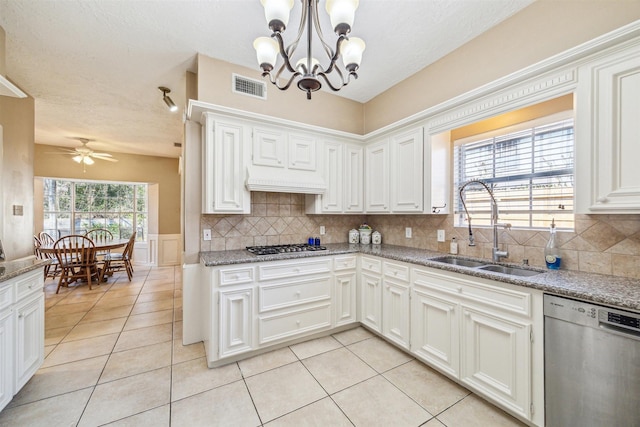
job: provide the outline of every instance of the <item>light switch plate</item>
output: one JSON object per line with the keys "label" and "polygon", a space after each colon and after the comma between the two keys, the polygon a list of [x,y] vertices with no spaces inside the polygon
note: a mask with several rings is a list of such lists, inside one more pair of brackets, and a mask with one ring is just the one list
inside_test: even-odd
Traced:
{"label": "light switch plate", "polygon": [[437,241],[440,242],[445,242],[445,230],[437,230]]}
{"label": "light switch plate", "polygon": [[203,232],[203,239],[206,241],[210,241],[212,237],[211,233],[211,229],[204,229]]}
{"label": "light switch plate", "polygon": [[325,226],[320,226],[320,235],[325,235],[326,233],[326,231]]}
{"label": "light switch plate", "polygon": [[410,227],[406,227],[405,230],[405,237],[407,238],[411,238],[412,236],[412,228]]}

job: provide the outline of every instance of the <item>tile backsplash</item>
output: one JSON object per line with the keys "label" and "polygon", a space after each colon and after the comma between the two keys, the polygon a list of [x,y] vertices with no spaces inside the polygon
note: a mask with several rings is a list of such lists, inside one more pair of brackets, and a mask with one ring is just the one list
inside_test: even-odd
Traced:
{"label": "tile backsplash", "polygon": [[[382,234],[383,243],[448,252],[451,237],[455,236],[459,243],[459,254],[490,259],[492,244],[492,230],[487,228],[473,228],[477,246],[468,246],[467,228],[453,227],[453,215],[305,215],[305,195],[298,194],[251,192],[251,215],[201,215],[201,229],[212,229],[212,241],[201,240],[201,251],[242,249],[246,246],[297,243],[305,242],[311,236],[321,236],[322,243],[336,243],[347,242],[349,230],[367,221],[373,228]],[[557,232],[557,240],[563,256],[562,269],[575,270],[636,278],[640,278],[640,215],[576,215],[575,232]],[[544,267],[543,251],[549,236],[549,231],[511,230],[499,230],[500,247],[509,251],[507,262],[520,263],[526,258],[532,266]],[[437,229],[445,229],[446,243],[437,243]],[[405,227],[412,227],[412,239],[405,238]],[[326,226],[326,235],[319,235],[319,226]]]}

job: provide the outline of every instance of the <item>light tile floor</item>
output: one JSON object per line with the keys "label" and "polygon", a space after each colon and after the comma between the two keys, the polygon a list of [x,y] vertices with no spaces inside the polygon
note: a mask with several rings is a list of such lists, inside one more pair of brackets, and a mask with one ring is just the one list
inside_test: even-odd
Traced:
{"label": "light tile floor", "polygon": [[288,347],[215,369],[207,369],[202,342],[182,347],[182,285],[180,268],[137,268],[131,283],[124,275],[117,275],[89,292],[87,285],[62,290],[56,296],[54,281],[46,281],[45,361],[42,367],[0,414],[0,426],[190,426],[426,426],[430,427],[519,426],[523,424],[361,327]]}

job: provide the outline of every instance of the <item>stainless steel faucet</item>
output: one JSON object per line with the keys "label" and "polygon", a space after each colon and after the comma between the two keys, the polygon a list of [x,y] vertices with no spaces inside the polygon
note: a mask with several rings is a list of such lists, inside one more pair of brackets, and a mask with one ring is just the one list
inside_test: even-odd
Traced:
{"label": "stainless steel faucet", "polygon": [[479,184],[488,192],[491,198],[491,224],[493,231],[493,237],[492,260],[494,262],[499,262],[503,258],[508,257],[508,252],[499,250],[498,231],[498,227],[502,227],[508,230],[511,228],[511,224],[507,223],[498,223],[498,209],[497,202],[490,188],[483,181],[477,180],[470,180],[463,184],[459,189],[460,198],[467,218],[469,230],[469,246],[475,246],[475,242],[471,225],[471,218],[469,214],[464,200],[463,193],[464,188],[471,184]]}

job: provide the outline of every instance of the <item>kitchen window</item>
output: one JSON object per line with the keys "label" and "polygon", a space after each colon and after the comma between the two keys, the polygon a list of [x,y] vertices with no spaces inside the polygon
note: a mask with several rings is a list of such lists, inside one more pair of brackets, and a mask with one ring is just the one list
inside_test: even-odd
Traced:
{"label": "kitchen window", "polygon": [[83,181],[74,181],[45,178],[43,182],[44,192],[44,220],[43,231],[47,232],[55,238],[71,234],[84,234],[91,229],[102,228],[110,230],[115,237],[124,239],[128,238],[136,231],[136,241],[146,241],[148,213],[148,184],[111,182]]}
{"label": "kitchen window", "polygon": [[[572,112],[565,112],[515,126],[454,141],[455,226],[467,226],[467,219],[460,198],[458,188],[469,180],[483,180],[493,192],[499,206],[499,218],[501,223],[510,223],[514,228],[529,229],[547,228],[553,218],[558,229],[574,230],[573,204],[574,196],[574,128]],[[491,222],[491,208],[489,194],[479,185],[468,185],[464,191],[465,202],[474,225],[489,226]]]}

